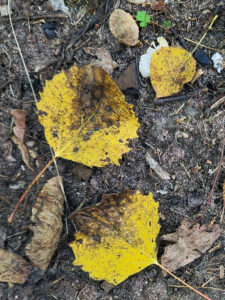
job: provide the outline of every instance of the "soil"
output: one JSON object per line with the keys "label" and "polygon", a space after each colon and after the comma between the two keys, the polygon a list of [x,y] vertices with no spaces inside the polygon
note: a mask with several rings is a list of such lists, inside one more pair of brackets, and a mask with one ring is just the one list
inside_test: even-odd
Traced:
{"label": "soil", "polygon": [[[185,217],[193,222],[203,210],[214,181],[221,154],[221,149],[224,136],[224,106],[218,106],[212,110],[208,109],[216,98],[224,93],[225,72],[218,73],[211,63],[205,66],[197,64],[205,72],[192,86],[186,85],[181,94],[189,93],[196,89],[201,91],[188,99],[159,106],[154,104],[155,93],[148,79],[141,78],[141,84],[138,91],[128,90],[124,92],[127,101],[133,104],[135,113],[141,125],[138,132],[139,138],[130,142],[131,151],[123,156],[119,166],[109,165],[103,168],[87,168],[67,160],[57,159],[60,174],[63,178],[69,208],[65,211],[67,215],[74,210],[82,203],[86,206],[94,205],[101,201],[102,194],[122,192],[127,188],[145,193],[152,192],[155,200],[159,202],[161,216],[160,221],[161,227],[158,244],[158,261],[167,245],[159,239],[164,234],[174,232]],[[67,69],[74,64],[81,66],[88,64],[94,58],[84,52],[83,47],[106,47],[119,66],[111,75],[115,80],[132,63],[139,60],[151,43],[159,36],[164,36],[171,46],[181,44],[170,31],[151,23],[147,27],[140,30],[140,44],[134,47],[128,47],[119,43],[109,30],[108,23],[109,14],[116,8],[121,8],[135,16],[138,10],[143,10],[152,15],[152,20],[162,25],[167,19],[186,44],[189,51],[193,51],[195,44],[183,38],[198,42],[212,19],[219,4],[223,6],[225,1],[206,0],[184,1],[168,1],[166,13],[152,11],[149,6],[134,5],[124,0],[118,1],[90,1],[89,6],[85,6],[86,1],[80,2],[72,8],[71,19],[59,11],[54,11],[45,0],[27,1],[17,0],[12,3],[12,18],[15,31],[37,97],[47,81],[63,69]],[[19,209],[12,223],[8,224],[7,219],[19,198],[34,177],[32,171],[25,166],[19,150],[11,140],[12,130],[12,118],[10,112],[14,108],[27,110],[26,133],[25,142],[35,155],[29,159],[31,165],[38,174],[51,158],[49,147],[45,139],[43,127],[38,123],[35,103],[7,15],[0,18],[0,60],[1,64],[0,81],[0,144],[1,150],[0,163],[1,167],[0,182],[0,247],[16,252],[28,260],[24,251],[26,244],[30,241],[32,234],[27,228],[30,223],[31,209],[37,197],[37,188],[33,187],[23,207]],[[68,244],[73,238],[74,227],[64,216],[64,225],[59,245],[47,271],[43,273],[35,267],[25,285],[0,283],[0,299],[37,299],[41,300],[54,299],[133,299],[202,299],[189,289],[176,287],[180,285],[176,280],[168,276],[164,277],[161,270],[156,266],[150,266],[139,273],[132,276],[116,287],[109,289],[105,283],[94,281],[78,267],[73,266],[74,255]],[[201,287],[204,283],[209,282],[200,290],[212,299],[224,299],[225,295],[224,278],[220,278],[219,269],[225,260],[225,224],[223,220],[221,238],[214,245],[214,251],[208,252],[193,262],[175,272],[177,276],[196,287]],[[212,49],[224,50],[224,7],[221,8],[218,18],[202,43],[210,48],[200,47],[209,58],[217,51]],[[222,165],[221,172],[217,180],[210,205],[200,223],[219,223],[223,205],[222,188],[224,177],[224,165]],[[100,5],[105,6],[107,2],[107,8],[97,21],[99,25],[89,29],[67,51],[66,48],[73,35],[93,18]],[[149,166],[144,157],[148,151],[170,175],[170,181],[161,180]],[[58,175],[53,164],[38,181],[41,188],[49,178]],[[43,30],[43,22],[52,23],[53,28],[47,37]],[[67,222],[69,227],[69,234],[65,231]],[[85,10],[85,14],[81,18],[81,10]]]}

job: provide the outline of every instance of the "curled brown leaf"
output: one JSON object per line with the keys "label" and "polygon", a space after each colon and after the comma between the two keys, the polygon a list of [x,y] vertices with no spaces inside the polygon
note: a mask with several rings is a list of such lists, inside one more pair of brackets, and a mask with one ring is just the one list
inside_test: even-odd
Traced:
{"label": "curled brown leaf", "polygon": [[35,225],[29,227],[34,233],[31,243],[26,246],[26,254],[32,262],[36,266],[45,271],[46,270],[57,247],[59,240],[62,228],[62,222],[63,206],[64,200],[60,186],[58,180],[60,179],[57,177],[53,177],[46,183],[32,209],[31,221],[35,223]]}

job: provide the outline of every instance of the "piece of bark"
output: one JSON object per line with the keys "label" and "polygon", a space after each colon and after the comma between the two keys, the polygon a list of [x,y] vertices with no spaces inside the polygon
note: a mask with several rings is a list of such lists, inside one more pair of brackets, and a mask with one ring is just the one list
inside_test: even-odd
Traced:
{"label": "piece of bark", "polygon": [[32,269],[32,266],[20,256],[7,250],[0,248],[0,282],[16,283],[23,284],[30,273]]}
{"label": "piece of bark", "polygon": [[34,233],[31,243],[26,246],[26,254],[35,266],[38,266],[41,270],[45,271],[46,270],[57,247],[62,229],[62,219],[64,198],[58,181],[58,177],[54,177],[46,183],[32,209],[31,221],[37,224],[29,227]]}
{"label": "piece of bark", "polygon": [[198,258],[210,248],[213,244],[219,237],[221,233],[221,227],[217,224],[212,225],[210,224],[205,224],[201,226],[199,224],[195,224],[191,229],[191,223],[184,219],[182,223],[178,228],[176,232],[162,236],[160,239],[171,242],[175,244],[166,246],[164,253],[161,258],[161,262],[165,267],[171,271],[174,271],[188,264]]}
{"label": "piece of bark", "polygon": [[127,89],[129,88],[133,88],[138,90],[139,89],[138,85],[136,72],[135,67],[135,63],[133,63],[127,67],[122,73],[117,80],[117,84],[122,91]]}

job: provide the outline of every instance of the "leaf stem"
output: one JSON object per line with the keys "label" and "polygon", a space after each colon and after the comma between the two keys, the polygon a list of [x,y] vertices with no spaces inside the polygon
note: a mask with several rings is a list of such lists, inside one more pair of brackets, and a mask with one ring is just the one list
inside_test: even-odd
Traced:
{"label": "leaf stem", "polygon": [[43,174],[46,170],[52,163],[56,158],[56,156],[53,156],[51,159],[41,171],[34,179],[23,194],[19,200],[17,204],[13,210],[9,218],[8,217],[8,222],[10,223],[12,222],[15,215],[19,207],[28,193],[32,187],[38,180]]}
{"label": "leaf stem", "polygon": [[193,287],[187,283],[185,282],[181,279],[168,270],[168,269],[158,262],[155,264],[157,265],[163,270],[176,279],[190,289],[191,289],[195,292],[201,296],[205,299],[208,300],[212,300],[212,299],[208,297]]}

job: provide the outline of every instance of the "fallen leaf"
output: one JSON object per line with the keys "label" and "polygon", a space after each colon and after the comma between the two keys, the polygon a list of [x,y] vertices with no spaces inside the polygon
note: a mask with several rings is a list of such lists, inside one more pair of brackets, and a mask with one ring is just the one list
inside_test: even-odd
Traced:
{"label": "fallen leaf", "polygon": [[63,206],[64,200],[61,189],[58,182],[58,177],[53,177],[46,183],[39,195],[37,200],[33,206],[32,211],[31,221],[35,223],[35,225],[30,227],[34,234],[31,242],[25,247],[26,254],[34,265],[45,271],[46,270],[57,247],[62,229],[62,222]]}
{"label": "fallen leaf", "polygon": [[158,203],[154,202],[152,194],[146,195],[142,195],[140,191],[134,192],[127,190],[121,194],[117,194],[103,195],[102,200],[98,205],[82,209],[73,214],[73,218],[80,231],[75,232],[75,240],[70,244],[75,255],[74,265],[81,266],[83,270],[88,272],[93,279],[100,280],[105,280],[112,284],[116,285],[123,281],[130,276],[152,264],[157,264],[157,260],[156,239],[159,232],[160,226],[158,222],[159,217],[158,212]]}
{"label": "fallen leaf", "polygon": [[201,226],[198,224],[194,225],[191,229],[191,223],[184,219],[181,225],[176,232],[162,236],[162,240],[173,242],[175,244],[166,246],[164,253],[161,259],[161,263],[168,269],[171,271],[174,271],[188,264],[198,258],[210,248],[213,244],[219,237],[221,233],[220,225],[216,224],[213,225],[209,224],[205,224]]}
{"label": "fallen leaf", "polygon": [[44,126],[46,139],[55,152],[56,157],[62,157],[77,162],[81,163],[90,167],[94,166],[101,167],[110,163],[118,165],[123,153],[127,152],[131,149],[127,146],[128,140],[138,137],[136,132],[139,127],[139,123],[132,109],[132,105],[127,103],[124,96],[116,84],[106,72],[100,68],[89,65],[81,68],[74,66],[67,71],[63,71],[59,74],[55,75],[51,81],[47,81],[44,91],[41,95],[41,100],[36,104],[39,111],[39,121]]}
{"label": "fallen leaf", "polygon": [[156,92],[157,98],[170,96],[179,92],[182,90],[184,84],[192,80],[196,70],[196,62],[191,53],[182,48],[178,47],[162,47],[153,53],[150,65],[150,75],[151,83],[153,87]]}
{"label": "fallen leaf", "polygon": [[162,47],[167,47],[169,46],[168,43],[165,38],[161,36],[157,38],[157,41],[159,45],[156,48],[154,41],[152,44],[153,47],[150,47],[148,48],[146,53],[141,56],[139,64],[139,70],[142,76],[142,77],[146,78],[150,76],[150,64],[153,53],[158,49]]}
{"label": "fallen leaf", "polygon": [[115,9],[110,16],[109,21],[109,26],[110,30],[115,37],[117,38],[120,43],[123,43],[130,46],[135,46],[139,41],[139,28],[132,16],[128,13],[121,9]]}
{"label": "fallen leaf", "polygon": [[137,78],[135,63],[133,63],[127,67],[122,73],[117,80],[117,83],[120,89],[123,91],[129,88],[133,88],[138,90],[139,88]]}
{"label": "fallen leaf", "polygon": [[31,265],[20,256],[7,250],[0,248],[0,282],[16,283],[23,284],[31,271],[32,267]]}
{"label": "fallen leaf", "polygon": [[11,111],[11,115],[14,117],[14,121],[15,125],[13,128],[14,137],[13,135],[12,138],[13,142],[17,145],[22,155],[22,158],[27,167],[31,169],[33,171],[29,163],[29,154],[26,147],[24,143],[24,138],[26,126],[25,122],[26,120],[26,112],[22,110],[16,109],[15,109]]}
{"label": "fallen leaf", "polygon": [[25,125],[26,117],[26,112],[22,110],[16,109],[15,109],[11,111],[11,115],[13,116],[15,125],[13,128],[14,135],[18,138],[21,143],[24,143],[24,139],[26,124]]}
{"label": "fallen leaf", "polygon": [[98,60],[95,60],[91,62],[91,65],[94,66],[100,67],[104,70],[109,74],[112,74],[114,70],[114,69],[118,67],[118,64],[114,61],[113,61],[110,53],[105,47],[99,48],[88,47],[84,49],[86,53],[91,55],[93,56],[97,56]]}
{"label": "fallen leaf", "polygon": [[88,182],[90,178],[92,175],[93,170],[92,169],[85,166],[81,164],[76,164],[78,165],[75,165],[71,171],[73,174],[77,176],[80,181],[81,179],[87,182]]}
{"label": "fallen leaf", "polygon": [[158,0],[160,1],[156,1],[150,4],[152,5],[150,6],[152,10],[164,12],[167,12],[167,8],[166,5],[163,0]]}

